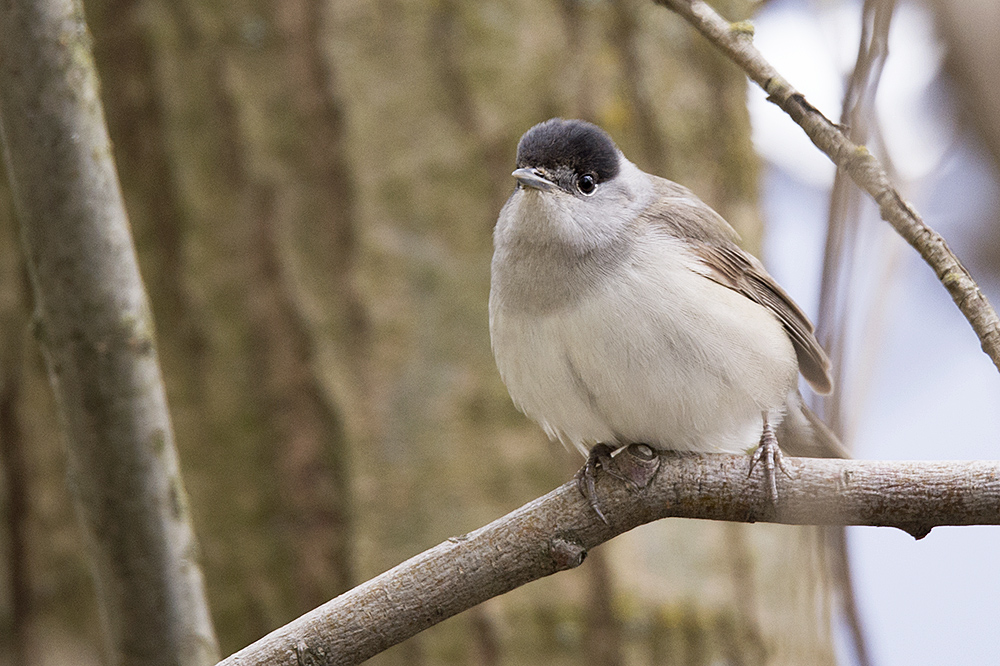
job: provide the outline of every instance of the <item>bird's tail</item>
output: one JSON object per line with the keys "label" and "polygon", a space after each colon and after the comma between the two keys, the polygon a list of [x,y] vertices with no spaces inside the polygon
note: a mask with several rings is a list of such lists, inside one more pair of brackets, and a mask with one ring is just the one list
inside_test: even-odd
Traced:
{"label": "bird's tail", "polygon": [[810,409],[803,402],[798,390],[793,390],[788,397],[786,414],[776,433],[779,445],[784,452],[792,456],[828,458],[851,458],[850,454],[833,431]]}

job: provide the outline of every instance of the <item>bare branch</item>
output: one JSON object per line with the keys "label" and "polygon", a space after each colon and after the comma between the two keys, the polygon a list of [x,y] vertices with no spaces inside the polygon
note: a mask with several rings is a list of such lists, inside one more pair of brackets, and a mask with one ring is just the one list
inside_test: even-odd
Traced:
{"label": "bare branch", "polygon": [[917,212],[903,200],[879,162],[863,145],[857,145],[847,138],[841,128],[830,121],[816,109],[769,64],[752,44],[752,29],[747,23],[730,24],[702,0],[654,0],[683,17],[742,68],[769,95],[768,99],[784,110],[806,133],[815,145],[839,167],[848,173],[857,185],[869,193],[878,205],[882,216],[924,259],[932,268],[978,336],[983,350],[1000,370],[1000,319],[967,270],[949,248],[943,238],[925,224]]}
{"label": "bare branch", "polygon": [[472,533],[447,540],[308,613],[221,662],[219,666],[296,666],[300,664],[337,665],[358,663],[455,614],[533,580],[580,565],[589,549],[644,523],[667,517],[811,525],[874,525],[899,527],[920,539],[938,525],[1000,524],[1000,462],[897,462],[784,458],[789,476],[779,476],[779,504],[771,508],[759,474],[748,475],[748,457],[739,455],[651,455],[650,448],[635,444],[614,459],[619,468],[644,471],[650,481],[644,489],[633,490],[607,475],[600,476],[598,490],[609,525],[600,521],[571,482]]}

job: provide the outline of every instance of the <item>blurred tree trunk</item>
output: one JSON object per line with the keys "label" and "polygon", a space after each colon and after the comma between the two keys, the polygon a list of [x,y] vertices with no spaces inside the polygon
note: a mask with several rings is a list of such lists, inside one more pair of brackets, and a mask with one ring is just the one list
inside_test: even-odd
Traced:
{"label": "blurred tree trunk", "polygon": [[[1000,26],[1000,5],[990,0],[976,0],[958,3],[935,0],[929,3],[936,16],[938,33],[947,48],[946,67],[949,74],[949,83],[955,86],[958,94],[950,96],[957,101],[961,120],[971,127],[989,153],[995,173],[1000,173],[1000,75],[1000,42],[996,39]],[[978,262],[994,275],[1000,274],[1000,225],[986,224],[982,227],[992,234],[992,240],[978,243],[970,260]],[[987,219],[996,218],[995,206],[983,212]]]}
{"label": "blurred tree trunk", "polygon": [[0,522],[0,541],[5,547],[0,553],[0,570],[5,574],[0,589],[9,609],[3,632],[0,636],[0,660],[5,656],[10,663],[28,664],[31,650],[29,621],[34,607],[29,568],[30,524],[29,461],[21,412],[25,390],[25,370],[22,360],[25,354],[28,314],[23,261],[16,251],[15,222],[4,170],[0,170],[0,507],[3,518]]}
{"label": "blurred tree trunk", "polygon": [[94,602],[93,585],[81,554],[83,549],[65,481],[65,453],[44,365],[30,334],[27,277],[5,169],[0,165],[0,376],[0,508],[3,518],[0,530],[0,571],[5,572],[0,585],[0,663],[22,666],[67,662],[67,657],[80,666],[96,663],[99,630]]}
{"label": "blurred tree trunk", "polygon": [[947,64],[960,93],[957,97],[965,120],[976,130],[996,165],[1000,169],[1000,92],[996,86],[997,68],[1000,63],[1000,45],[995,38],[1000,25],[1000,6],[989,0],[973,0],[961,3],[952,3],[936,0],[928,4],[935,11],[940,35],[948,49]]}
{"label": "blurred tree trunk", "polygon": [[138,270],[97,91],[97,80],[81,6],[70,1],[10,2],[0,14],[0,117],[8,177],[21,226],[36,308],[35,335],[43,350],[67,443],[70,485],[83,529],[103,621],[107,660],[114,664],[210,665],[218,653],[208,611],[164,394],[148,302]]}
{"label": "blurred tree trunk", "polygon": [[[755,158],[750,143],[743,77],[674,17],[642,0],[467,3],[460,2],[216,0],[92,0],[87,6],[111,132],[140,258],[160,327],[161,355],[222,651],[232,652],[349,585],[366,579],[445,538],[473,529],[563,482],[583,461],[553,443],[514,409],[497,375],[490,351],[486,311],[492,226],[510,190],[516,140],[531,125],[553,115],[585,118],[602,124],[641,167],[684,182],[728,217],[755,250],[760,237]],[[646,527],[605,546],[582,568],[533,584],[453,619],[372,660],[379,664],[455,664],[832,663],[820,557],[812,530],[674,522]],[[748,5],[732,2],[728,16],[744,19]]]}
{"label": "blurred tree trunk", "polygon": [[[344,164],[338,102],[329,94],[330,76],[321,49],[322,4],[313,2],[187,3],[93,2],[88,6],[94,27],[99,66],[115,81],[104,84],[110,123],[139,237],[147,241],[140,256],[152,277],[155,304],[177,326],[163,332],[166,361],[184,460],[190,467],[196,519],[205,534],[207,580],[224,647],[235,648],[354,584],[349,469],[343,409],[318,367],[331,344],[351,349],[359,365],[363,357],[364,315],[349,278],[353,253],[353,181]],[[352,365],[340,363],[343,384],[356,386]],[[319,262],[304,254],[302,248],[314,250]]]}

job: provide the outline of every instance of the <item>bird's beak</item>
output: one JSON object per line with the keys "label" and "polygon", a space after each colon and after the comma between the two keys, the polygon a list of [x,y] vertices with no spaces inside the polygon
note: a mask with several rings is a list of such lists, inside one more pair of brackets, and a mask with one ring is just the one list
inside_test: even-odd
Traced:
{"label": "bird's beak", "polygon": [[531,168],[519,168],[512,172],[512,176],[522,185],[526,187],[541,191],[546,191],[556,187],[555,183],[543,176],[539,170]]}

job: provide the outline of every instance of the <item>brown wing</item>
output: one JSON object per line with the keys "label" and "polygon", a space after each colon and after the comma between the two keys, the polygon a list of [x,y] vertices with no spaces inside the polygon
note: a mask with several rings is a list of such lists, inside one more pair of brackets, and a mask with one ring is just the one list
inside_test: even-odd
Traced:
{"label": "brown wing", "polygon": [[817,393],[828,394],[832,389],[831,362],[815,337],[813,324],[791,298],[766,271],[760,261],[737,246],[735,241],[739,238],[725,220],[687,189],[670,181],[656,178],[659,200],[645,211],[644,216],[654,224],[667,227],[674,234],[689,242],[693,254],[703,262],[706,276],[720,284],[740,293],[774,313],[782,323],[794,346],[801,373]]}

